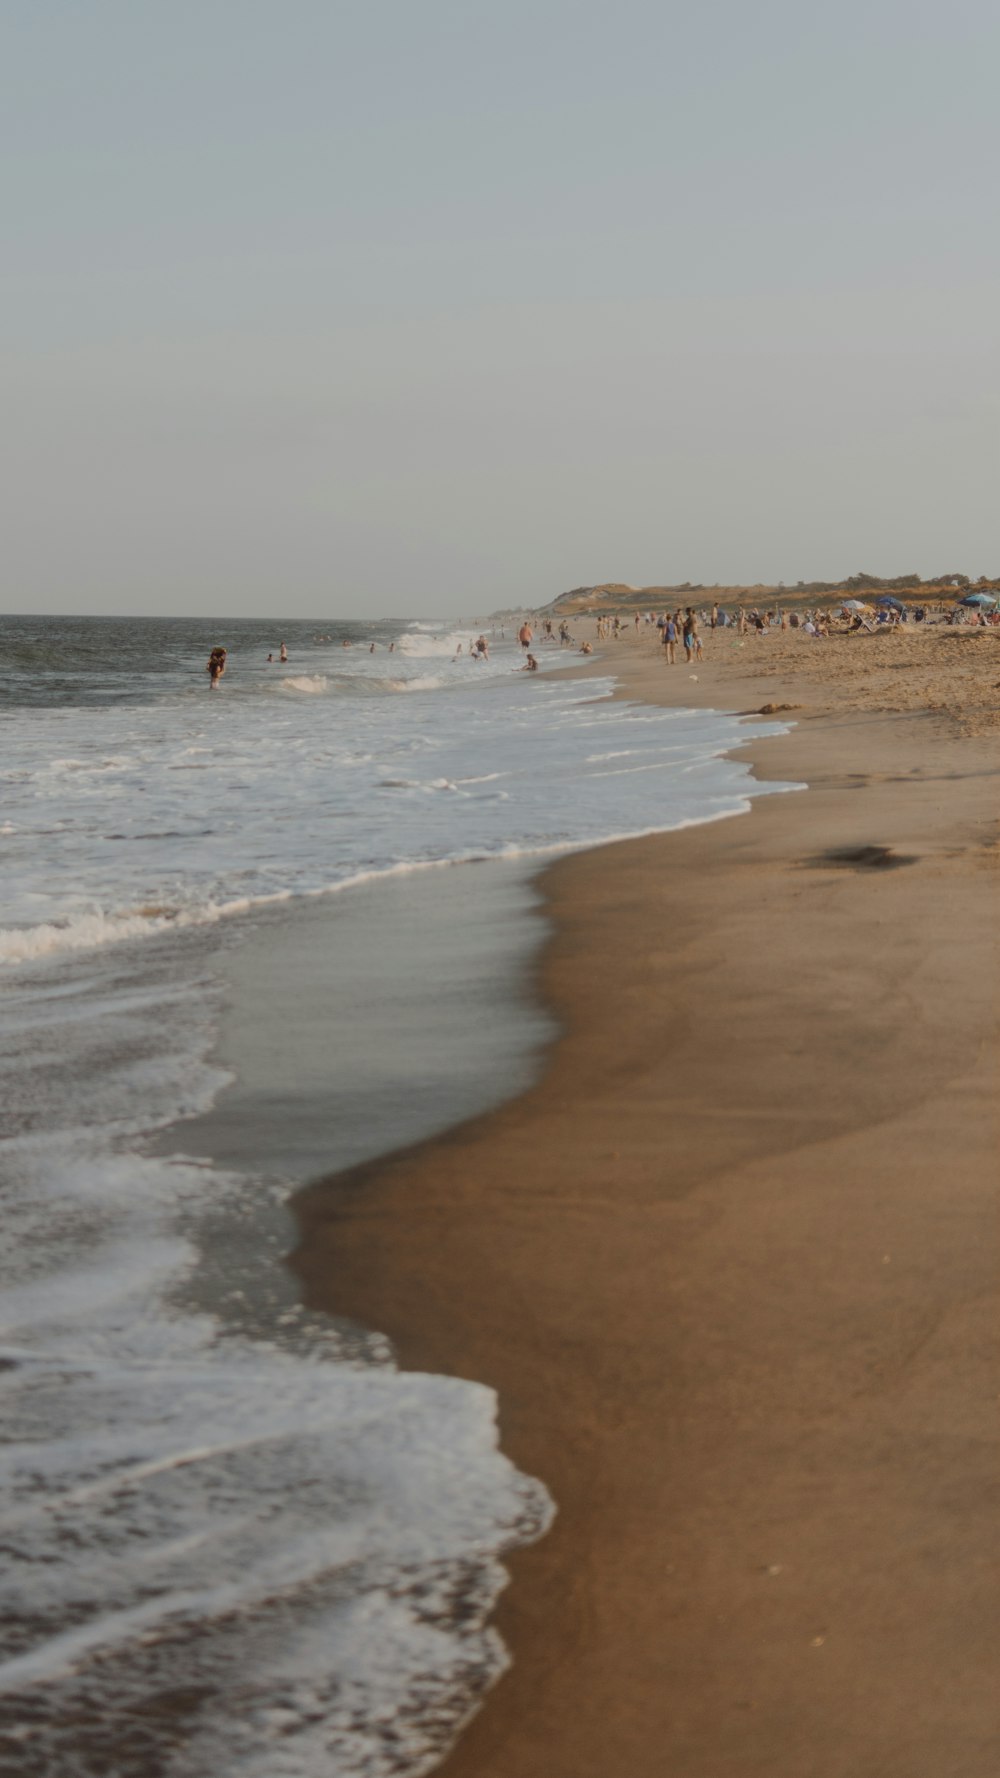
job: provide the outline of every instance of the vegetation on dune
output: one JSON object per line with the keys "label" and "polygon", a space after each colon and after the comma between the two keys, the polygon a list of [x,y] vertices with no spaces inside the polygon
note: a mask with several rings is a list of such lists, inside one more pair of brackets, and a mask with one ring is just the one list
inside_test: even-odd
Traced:
{"label": "vegetation on dune", "polygon": [[713,602],[765,606],[779,603],[790,606],[823,598],[908,592],[915,598],[930,600],[954,598],[970,587],[1000,589],[1000,577],[972,576],[956,571],[922,578],[917,572],[884,578],[861,570],[840,580],[801,580],[793,585],[756,583],[726,585],[688,582],[635,587],[622,582],[606,582],[574,588],[556,597],[545,609],[566,615],[609,608],[620,610],[646,609],[686,603],[695,594],[700,603]]}

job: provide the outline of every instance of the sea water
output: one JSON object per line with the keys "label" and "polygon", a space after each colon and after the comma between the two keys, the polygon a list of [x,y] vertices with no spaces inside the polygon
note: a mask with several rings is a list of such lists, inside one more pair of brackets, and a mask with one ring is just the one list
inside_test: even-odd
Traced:
{"label": "sea water", "polygon": [[[219,1032],[233,1016],[233,953],[295,948],[304,910],[342,896],[355,986],[349,1013],[330,982],[327,1047],[353,1051],[352,1103],[391,1047],[399,1086],[376,1137],[331,1136],[330,1166],[423,1133],[517,1086],[513,1031],[527,1056],[540,1031],[516,1000],[517,968],[536,939],[474,886],[481,861],[513,860],[519,897],[529,865],[562,851],[740,813],[759,789],[732,750],[744,737],[736,717],[655,709],[612,698],[613,678],[560,675],[573,656],[545,649],[539,674],[523,674],[513,636],[492,625],[488,661],[468,658],[474,630],[433,623],[332,624],[0,619],[0,843],[4,863],[0,942],[3,1246],[0,1268],[0,1368],[5,1440],[0,1456],[5,1592],[0,1642],[0,1771],[147,1778],[376,1778],[433,1769],[504,1664],[505,1652],[489,1624],[506,1550],[543,1534],[554,1508],[540,1482],[518,1473],[497,1448],[493,1393],[468,1381],[398,1372],[381,1334],[306,1315],[281,1260],[284,1196],[320,1165],[327,1128],[261,1157],[201,1134],[259,1080],[237,1044],[220,1063]],[[450,980],[478,971],[495,1018],[478,1016],[465,1064],[408,1102],[404,1079],[434,1022],[418,1014],[447,988],[402,944],[384,968],[380,896],[392,885],[394,933],[431,880],[478,901],[474,943],[452,945]],[[210,691],[204,661],[218,642],[231,651],[222,686]],[[275,1042],[295,1015],[295,998],[274,1008]],[[439,1043],[462,1044],[461,1010]],[[438,938],[450,930],[447,901],[437,897]]]}

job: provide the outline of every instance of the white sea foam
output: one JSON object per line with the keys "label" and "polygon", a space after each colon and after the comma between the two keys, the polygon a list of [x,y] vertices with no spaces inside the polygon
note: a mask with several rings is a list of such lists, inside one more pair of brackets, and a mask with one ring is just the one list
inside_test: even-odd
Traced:
{"label": "white sea foam", "polygon": [[[237,1230],[249,1215],[266,1238],[268,1190],[217,1168],[144,1152],[140,1134],[208,1104],[222,1077],[201,1059],[212,1026],[215,989],[203,979],[211,931],[171,930],[95,977],[93,958],[66,958],[59,986],[63,1017],[47,996],[45,976],[10,977],[20,1041],[0,1058],[4,1105],[21,1108],[25,1128],[3,1144],[6,1250],[0,1280],[4,1444],[0,1452],[0,1535],[6,1548],[5,1621],[0,1631],[0,1733],[17,1732],[25,1778],[71,1766],[146,1778],[151,1743],[133,1733],[151,1698],[179,1688],[213,1700],[178,1771],[267,1772],[271,1745],[302,1774],[398,1772],[399,1741],[385,1727],[393,1716],[404,1722],[415,1771],[445,1750],[451,1732],[505,1660],[487,1621],[502,1576],[497,1555],[545,1528],[550,1508],[543,1490],[516,1472],[497,1450],[492,1393],[456,1379],[396,1375],[378,1338],[351,1345],[279,1294],[244,1289],[238,1268],[210,1314],[181,1308],[177,1293],[193,1287],[195,1250],[183,1227],[209,1210]],[[245,1302],[254,1332],[220,1342],[220,1327]],[[59,1096],[46,1101],[43,1083],[53,1073]]]}

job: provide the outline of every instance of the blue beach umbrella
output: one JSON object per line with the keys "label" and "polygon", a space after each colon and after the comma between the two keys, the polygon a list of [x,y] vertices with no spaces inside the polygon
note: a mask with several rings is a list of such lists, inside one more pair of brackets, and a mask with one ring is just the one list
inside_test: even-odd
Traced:
{"label": "blue beach umbrella", "polygon": [[964,606],[993,606],[997,604],[997,594],[993,592],[976,592],[964,596],[958,603]]}
{"label": "blue beach umbrella", "polygon": [[902,612],[905,608],[904,604],[900,600],[888,595],[883,595],[877,599],[876,604],[880,607],[892,607]]}

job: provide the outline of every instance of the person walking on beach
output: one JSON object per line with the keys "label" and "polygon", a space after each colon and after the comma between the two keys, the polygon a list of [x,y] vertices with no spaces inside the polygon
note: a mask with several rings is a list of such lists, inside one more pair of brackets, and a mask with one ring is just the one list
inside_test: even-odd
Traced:
{"label": "person walking on beach", "polygon": [[689,606],[686,610],[683,627],[683,641],[687,663],[690,665],[694,657],[698,643],[698,621],[693,608]]}
{"label": "person walking on beach", "polygon": [[529,621],[525,619],[518,633],[518,639],[521,645],[525,649],[530,648],[533,637],[533,631]]}
{"label": "person walking on beach", "polygon": [[665,657],[667,664],[676,664],[676,646],[678,627],[673,615],[668,614],[662,630],[662,639]]}

